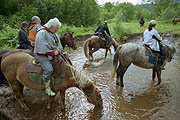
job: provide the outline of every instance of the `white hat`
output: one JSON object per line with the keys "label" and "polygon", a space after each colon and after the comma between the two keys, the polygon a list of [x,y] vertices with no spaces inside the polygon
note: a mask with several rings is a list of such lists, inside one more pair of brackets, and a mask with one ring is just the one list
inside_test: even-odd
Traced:
{"label": "white hat", "polygon": [[156,25],[156,20],[151,20],[149,23],[149,25]]}

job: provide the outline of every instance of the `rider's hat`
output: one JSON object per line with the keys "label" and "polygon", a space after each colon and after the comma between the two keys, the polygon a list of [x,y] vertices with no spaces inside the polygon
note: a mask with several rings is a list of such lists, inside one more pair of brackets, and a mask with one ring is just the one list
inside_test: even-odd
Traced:
{"label": "rider's hat", "polygon": [[156,25],[156,20],[151,20],[149,23],[149,25]]}

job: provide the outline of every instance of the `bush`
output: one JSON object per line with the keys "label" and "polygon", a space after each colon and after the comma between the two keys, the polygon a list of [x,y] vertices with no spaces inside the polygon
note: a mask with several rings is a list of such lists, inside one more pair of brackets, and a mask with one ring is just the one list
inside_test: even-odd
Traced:
{"label": "bush", "polygon": [[11,47],[16,47],[17,45],[18,40],[16,39],[18,39],[17,36],[17,29],[13,29],[12,27],[8,26],[6,26],[0,33],[0,47],[8,46]]}
{"label": "bush", "polygon": [[126,28],[126,27],[123,26],[125,25],[119,22],[118,22],[114,24],[113,27],[113,37],[118,41],[124,40],[128,37],[126,37],[130,32],[131,34],[131,30]]}

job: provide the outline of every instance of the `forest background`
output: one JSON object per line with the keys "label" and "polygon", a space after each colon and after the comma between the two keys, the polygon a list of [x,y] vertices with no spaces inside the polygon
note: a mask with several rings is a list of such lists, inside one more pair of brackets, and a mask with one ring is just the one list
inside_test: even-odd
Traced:
{"label": "forest background", "polygon": [[[0,48],[13,47],[17,47],[17,32],[20,27],[20,24],[24,21],[30,23],[32,16],[36,15],[40,17],[43,25],[50,19],[56,17],[62,22],[62,26],[58,32],[59,36],[67,32],[74,32],[75,36],[89,34],[93,34],[98,25],[103,23],[104,20],[107,20],[112,36],[118,41],[127,39],[127,35],[137,33],[143,33],[146,28],[147,28],[149,20],[153,19],[157,20],[158,24],[156,28],[159,32],[163,33],[172,32],[180,35],[180,23],[174,26],[173,26],[172,22],[174,18],[180,17],[180,0],[141,0],[145,3],[143,4],[134,5],[130,3],[124,3],[116,2],[112,3],[108,2],[103,5],[98,5],[96,0],[1,0],[0,3]],[[145,27],[140,27],[138,23],[140,16],[144,16],[145,20]]]}

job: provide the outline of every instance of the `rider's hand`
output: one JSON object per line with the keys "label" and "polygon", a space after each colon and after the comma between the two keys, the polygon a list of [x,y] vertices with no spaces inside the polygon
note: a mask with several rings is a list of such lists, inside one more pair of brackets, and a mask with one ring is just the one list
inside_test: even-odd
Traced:
{"label": "rider's hand", "polygon": [[59,50],[57,50],[54,52],[56,56],[57,55],[59,54]]}

